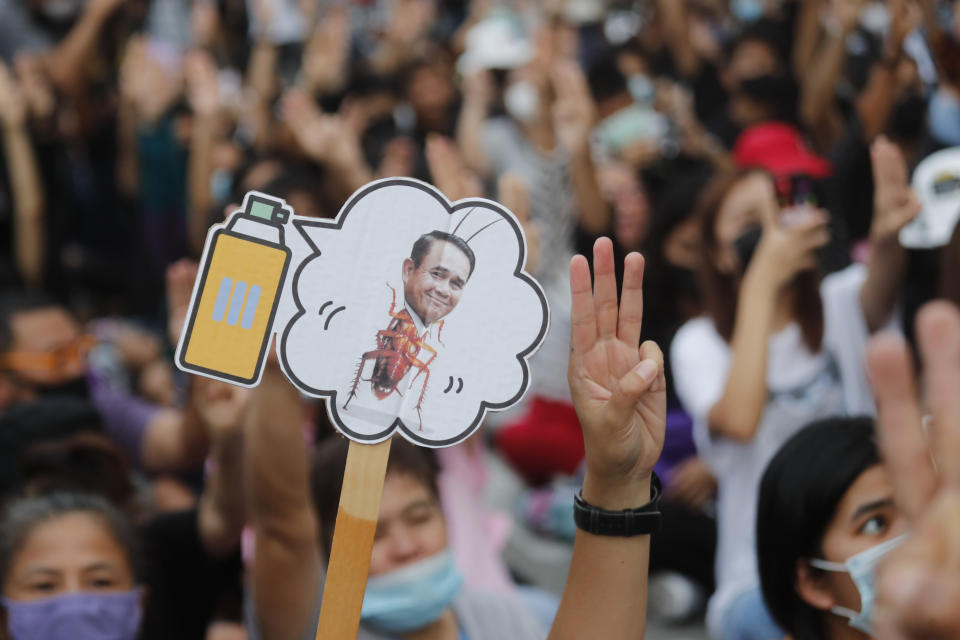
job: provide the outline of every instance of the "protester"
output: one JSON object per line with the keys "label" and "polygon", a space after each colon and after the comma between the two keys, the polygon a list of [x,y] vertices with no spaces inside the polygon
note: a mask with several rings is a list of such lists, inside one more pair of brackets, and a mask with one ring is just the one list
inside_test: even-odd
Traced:
{"label": "protester", "polygon": [[[670,351],[679,400],[694,417],[697,446],[717,476],[719,484],[717,574],[718,585],[707,616],[713,634],[728,639],[751,633],[773,637],[779,633],[765,612],[760,598],[751,533],[755,520],[754,499],[763,468],[782,443],[810,420],[839,413],[856,414],[874,410],[862,363],[869,325],[877,326],[892,314],[893,303],[871,305],[876,300],[889,302],[898,280],[877,278],[878,256],[866,270],[859,264],[819,281],[815,251],[828,242],[826,213],[809,207],[780,209],[772,177],[763,172],[749,171],[718,178],[705,193],[701,214],[704,260],[701,264],[702,284],[709,315],[690,321],[679,330]],[[878,253],[914,212],[897,202],[878,208],[873,224],[880,230],[875,247]]]}
{"label": "protester", "polygon": [[41,497],[25,498],[6,506],[0,529],[2,533],[0,565],[6,633],[14,640],[110,637],[119,640],[135,640],[140,630],[145,593],[141,590],[140,561],[136,536],[131,525],[121,513],[103,498],[77,493],[53,493]]}
{"label": "protester", "polygon": [[876,612],[874,570],[902,541],[908,525],[905,515],[896,508],[889,472],[881,465],[873,419],[861,418],[831,418],[808,426],[789,439],[768,464],[760,486],[757,520],[757,553],[764,600],[779,626],[797,640],[863,638],[876,634]]}
{"label": "protester", "polygon": [[[232,638],[238,634],[305,635],[319,599],[320,556],[305,452],[331,434],[323,400],[295,397],[270,365],[255,396],[178,371],[173,363],[208,232],[253,189],[284,199],[301,216],[333,218],[354,192],[373,179],[407,176],[430,182],[448,197],[494,199],[516,213],[527,242],[525,269],[540,282],[550,308],[551,330],[530,363],[530,392],[516,411],[491,415],[476,437],[443,455],[440,495],[449,548],[470,592],[485,584],[546,628],[553,611],[536,607],[520,581],[566,596],[552,629],[555,637],[640,637],[647,566],[651,567],[651,608],[692,619],[694,637],[741,637],[758,620],[771,621],[762,604],[753,535],[761,470],[782,444],[812,420],[874,414],[876,399],[863,371],[864,344],[871,332],[889,329],[922,343],[917,311],[934,296],[960,300],[960,232],[956,228],[960,173],[951,161],[960,81],[960,4],[951,0],[634,0],[389,0],[341,1],[0,0],[0,484],[6,497],[77,489],[109,496],[145,533],[147,599],[144,636]],[[597,312],[609,320],[609,276],[632,291],[638,278],[633,250],[645,255],[643,340],[673,346],[665,374],[666,418],[660,457],[607,449],[580,377],[564,379],[580,317],[569,297],[572,256],[583,252],[597,277]],[[646,484],[633,475],[611,478],[600,466],[631,458],[643,474],[655,463],[663,484],[663,524],[647,562],[647,536],[618,541],[577,531],[570,496],[584,482],[584,499],[618,501],[627,484],[640,491],[622,506],[646,504]],[[714,589],[706,626],[689,594]],[[631,328],[610,354],[634,353],[641,343]],[[294,578],[262,586],[260,565]],[[577,258],[573,285],[582,297],[588,268]],[[544,487],[562,488],[517,510],[516,496],[545,495]],[[598,343],[613,348],[608,325],[597,322]],[[236,565],[241,537],[246,578],[241,588]],[[942,235],[929,247],[915,243],[933,229]],[[608,384],[627,372],[618,358]],[[285,234],[296,257],[299,235]],[[948,615],[929,612],[948,631]],[[909,554],[926,569],[931,559]]]}

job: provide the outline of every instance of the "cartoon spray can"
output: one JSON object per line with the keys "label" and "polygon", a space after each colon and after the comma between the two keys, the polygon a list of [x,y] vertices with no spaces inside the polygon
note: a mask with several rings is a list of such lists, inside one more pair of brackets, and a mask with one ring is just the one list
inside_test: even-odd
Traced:
{"label": "cartoon spray can", "polygon": [[288,217],[282,201],[260,194],[248,193],[244,201],[244,210],[232,215],[227,224],[208,237],[197,285],[194,291],[186,324],[177,352],[177,361],[182,369],[223,379],[243,386],[257,383],[269,343],[273,323],[290,259],[290,250],[285,246],[283,224]]}

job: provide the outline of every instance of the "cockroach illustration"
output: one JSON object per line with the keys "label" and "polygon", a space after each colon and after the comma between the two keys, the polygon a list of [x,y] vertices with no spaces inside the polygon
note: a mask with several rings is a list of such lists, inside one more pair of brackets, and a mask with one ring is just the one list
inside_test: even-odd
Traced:
{"label": "cockroach illustration", "polygon": [[[399,387],[411,369],[417,369],[406,388],[410,391],[422,374],[423,382],[416,406],[420,429],[422,432],[422,407],[430,379],[430,366],[439,354],[426,341],[432,325],[437,325],[437,342],[444,347],[440,337],[443,327],[443,317],[450,313],[456,305],[475,267],[475,255],[468,243],[479,233],[502,218],[490,222],[465,239],[455,235],[458,229],[474,210],[470,209],[450,234],[436,230],[423,235],[414,244],[409,258],[404,259],[403,268],[406,305],[397,311],[397,291],[387,282],[392,294],[389,312],[390,321],[386,329],[377,332],[375,349],[366,352],[361,356],[344,409],[356,395],[360,382],[370,382],[374,396],[380,401],[395,393],[404,396]],[[362,378],[365,365],[370,360],[375,361],[369,378]]]}
{"label": "cockroach illustration", "polygon": [[[372,390],[377,399],[382,400],[395,392],[402,396],[398,386],[411,368],[416,368],[417,372],[410,381],[408,389],[412,388],[420,374],[424,374],[424,380],[416,407],[420,424],[418,429],[422,431],[422,417],[421,410],[430,375],[429,366],[437,356],[437,351],[428,345],[425,341],[428,330],[421,336],[410,314],[406,309],[396,310],[396,290],[387,282],[392,294],[389,315],[392,319],[386,330],[377,331],[377,348],[362,354],[351,390],[344,405],[345,410],[356,394],[356,390],[361,380],[371,382]],[[375,360],[371,376],[365,379],[361,378],[364,365],[368,360]],[[438,325],[437,340],[443,346],[440,336],[443,325],[442,319]],[[421,348],[429,353],[429,357],[424,361],[420,356]]]}

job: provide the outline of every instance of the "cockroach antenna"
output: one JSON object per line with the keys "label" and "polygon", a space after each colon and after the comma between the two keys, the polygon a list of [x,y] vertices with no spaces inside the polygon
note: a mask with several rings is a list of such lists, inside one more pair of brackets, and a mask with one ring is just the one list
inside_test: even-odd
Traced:
{"label": "cockroach antenna", "polygon": [[476,208],[477,207],[472,207],[461,219],[456,226],[450,235],[456,235],[457,231],[463,223]]}
{"label": "cockroach antenna", "polygon": [[468,238],[465,241],[467,244],[477,235],[481,232],[494,224],[503,220],[503,218],[499,218],[482,227]]}
{"label": "cockroach antenna", "polygon": [[[467,244],[481,232],[490,226],[503,219],[502,217],[485,225],[468,237],[463,240]],[[460,220],[450,235],[455,235],[460,227],[474,211],[477,207],[472,207]]]}

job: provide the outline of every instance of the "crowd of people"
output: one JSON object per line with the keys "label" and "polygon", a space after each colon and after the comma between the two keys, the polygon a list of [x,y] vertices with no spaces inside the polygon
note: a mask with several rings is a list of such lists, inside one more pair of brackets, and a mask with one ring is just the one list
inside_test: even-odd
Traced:
{"label": "crowd of people", "polygon": [[[960,1],[941,0],[0,0],[0,481],[0,637],[14,640],[111,639],[295,640],[315,637],[349,443],[332,428],[323,401],[299,395],[271,356],[259,385],[250,389],[184,373],[173,365],[207,233],[254,190],[283,199],[301,216],[333,218],[353,192],[378,177],[409,176],[435,185],[450,200],[490,197],[510,209],[525,227],[527,263],[549,302],[552,328],[531,362],[532,386],[520,408],[495,416],[465,443],[435,452],[396,438],[391,447],[362,612],[360,637],[452,640],[643,637],[648,614],[666,624],[700,619],[712,640],[960,639],[960,310],[960,24]],[[556,541],[571,567],[565,584],[549,584],[503,555],[512,530]],[[509,513],[491,507],[503,468],[523,492]],[[613,535],[578,516],[598,511],[630,535]]]}

